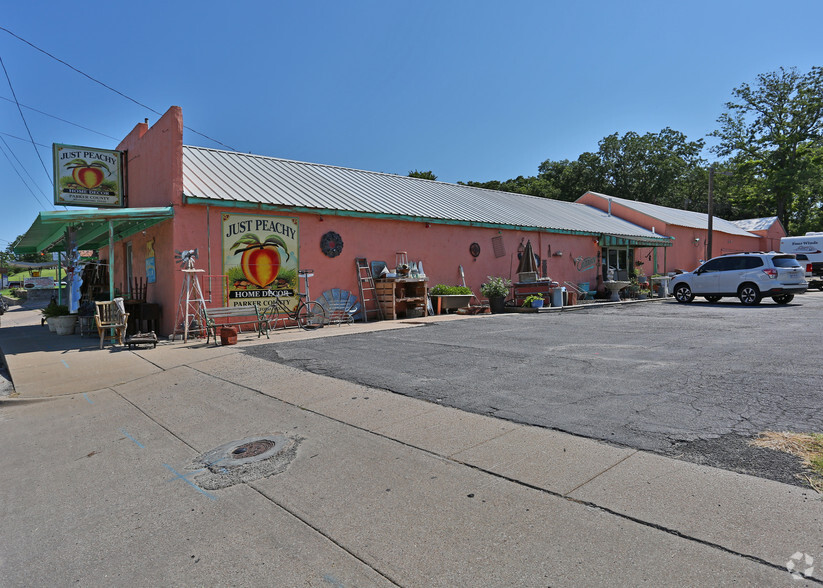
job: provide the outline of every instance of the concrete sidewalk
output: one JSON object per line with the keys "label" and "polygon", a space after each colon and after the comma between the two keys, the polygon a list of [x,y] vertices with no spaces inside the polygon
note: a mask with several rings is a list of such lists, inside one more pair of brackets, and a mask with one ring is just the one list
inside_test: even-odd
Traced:
{"label": "concrete sidewalk", "polygon": [[[0,572],[6,585],[115,584],[374,586],[506,586],[721,585],[782,586],[817,585],[823,577],[823,503],[813,491],[464,412],[264,361],[242,353],[247,346],[295,338],[342,335],[371,329],[410,328],[427,321],[496,319],[443,317],[324,328],[318,332],[278,331],[268,340],[244,334],[239,345],[228,347],[162,342],[154,350],[97,349],[97,339],[49,334],[35,311],[16,308],[2,317],[0,344],[16,387],[13,396],[0,401],[0,521]],[[285,472],[218,490],[207,490],[198,479],[194,458],[231,441],[274,433],[286,434],[299,445]],[[787,569],[788,563],[807,576],[795,581]]]}

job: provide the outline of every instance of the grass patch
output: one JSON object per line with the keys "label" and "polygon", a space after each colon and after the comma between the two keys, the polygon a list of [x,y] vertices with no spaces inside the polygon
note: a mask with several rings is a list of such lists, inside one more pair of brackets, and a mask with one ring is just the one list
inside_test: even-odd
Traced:
{"label": "grass patch", "polygon": [[808,473],[799,475],[806,480],[813,489],[819,493],[823,493],[823,434],[804,434],[800,433],[767,431],[760,434],[758,438],[750,442],[751,445],[782,451],[800,458]]}
{"label": "grass patch", "polygon": [[[23,280],[32,276],[32,270],[27,269],[8,275],[9,281],[19,280]],[[56,278],[57,271],[56,268],[44,268],[39,270],[40,272],[40,277],[49,277]],[[65,275],[65,270],[63,270],[63,275]]]}

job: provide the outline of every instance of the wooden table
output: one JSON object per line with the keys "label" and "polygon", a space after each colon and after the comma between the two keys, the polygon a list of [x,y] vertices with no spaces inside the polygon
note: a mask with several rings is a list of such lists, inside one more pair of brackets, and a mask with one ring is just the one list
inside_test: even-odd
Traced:
{"label": "wooden table", "polygon": [[384,318],[394,320],[399,317],[408,318],[428,315],[427,308],[428,278],[386,278],[375,281],[377,298],[382,307]]}

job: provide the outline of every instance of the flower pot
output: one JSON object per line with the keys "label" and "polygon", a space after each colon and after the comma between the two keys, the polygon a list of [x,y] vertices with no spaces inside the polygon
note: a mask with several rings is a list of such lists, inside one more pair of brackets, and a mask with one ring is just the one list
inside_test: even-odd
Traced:
{"label": "flower pot", "polygon": [[55,322],[55,332],[59,335],[70,335],[74,334],[75,325],[77,321],[77,317],[73,315],[63,315],[65,316],[53,317],[51,321]]}
{"label": "flower pot", "polygon": [[544,300],[540,299],[536,300],[532,300],[531,303],[531,307],[534,308],[542,308],[544,305]]}
{"label": "flower pot", "polygon": [[489,297],[489,301],[490,309],[493,314],[500,314],[505,312],[505,296],[493,296]]}
{"label": "flower pot", "polygon": [[56,322],[57,317],[50,317],[46,318],[46,323],[48,327],[50,332],[55,333],[56,329],[57,321]]}

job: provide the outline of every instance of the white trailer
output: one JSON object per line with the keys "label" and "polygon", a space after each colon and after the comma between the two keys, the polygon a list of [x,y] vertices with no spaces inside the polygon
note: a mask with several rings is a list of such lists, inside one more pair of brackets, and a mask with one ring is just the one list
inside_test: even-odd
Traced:
{"label": "white trailer", "polygon": [[781,238],[780,251],[783,253],[792,253],[796,255],[801,264],[806,264],[807,268],[807,279],[809,283],[809,287],[823,290],[823,233],[819,232],[810,232],[803,236],[797,236]]}

